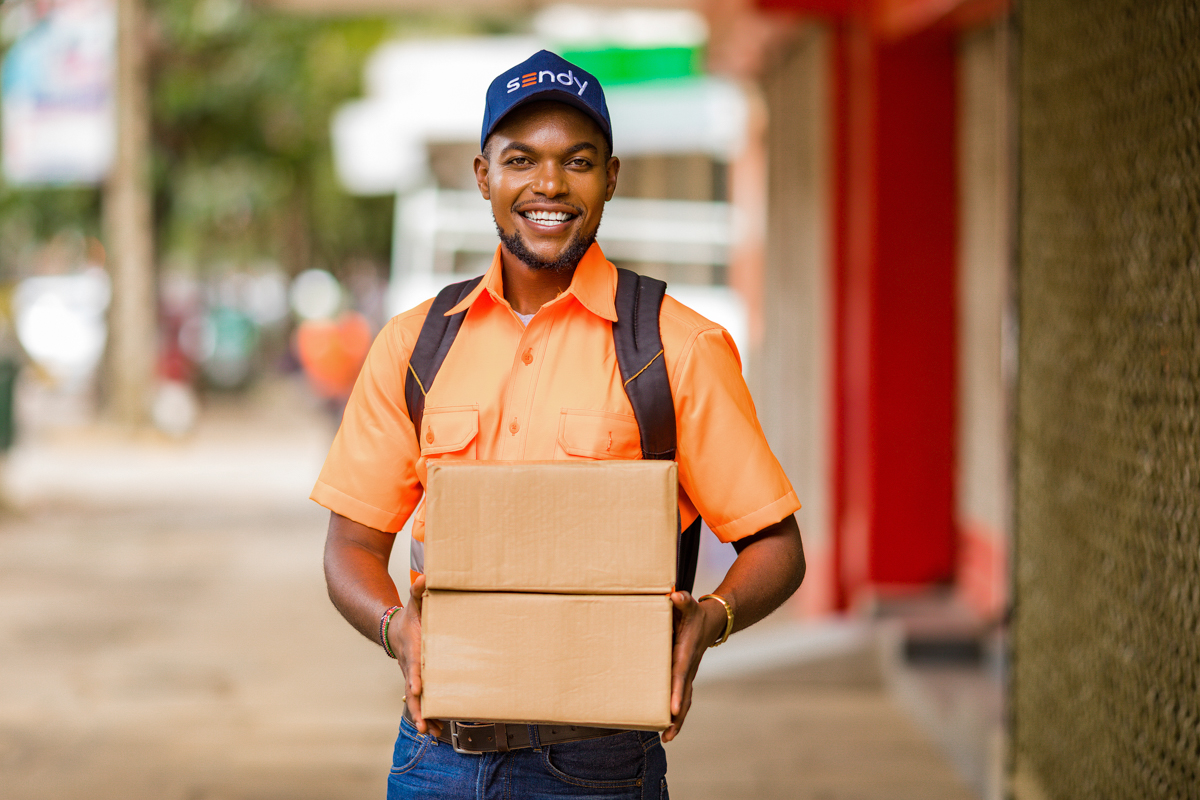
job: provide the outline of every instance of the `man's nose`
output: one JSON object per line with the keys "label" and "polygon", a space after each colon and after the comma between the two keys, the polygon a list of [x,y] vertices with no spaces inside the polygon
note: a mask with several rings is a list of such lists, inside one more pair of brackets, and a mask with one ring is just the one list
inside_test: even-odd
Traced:
{"label": "man's nose", "polygon": [[568,188],[565,174],[560,164],[551,162],[539,165],[532,188],[537,193],[547,197],[555,197],[567,193]]}

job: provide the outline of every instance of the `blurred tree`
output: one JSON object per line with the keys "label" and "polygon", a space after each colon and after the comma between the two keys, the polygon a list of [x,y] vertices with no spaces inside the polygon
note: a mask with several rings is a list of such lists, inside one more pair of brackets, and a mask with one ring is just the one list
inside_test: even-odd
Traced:
{"label": "blurred tree", "polygon": [[358,257],[386,263],[390,246],[391,200],[355,198],[344,193],[334,179],[329,140],[329,124],[335,107],[359,92],[364,61],[377,44],[395,30],[396,24],[385,20],[329,20],[279,15],[235,0],[151,0],[152,96],[160,251],[199,265],[263,258],[278,260],[291,275],[317,263],[336,269],[349,258]]}
{"label": "blurred tree", "polygon": [[200,266],[265,258],[277,260],[290,275],[316,265],[340,274],[344,265],[355,262],[389,263],[393,199],[349,196],[335,180],[329,126],[337,106],[360,94],[366,58],[385,38],[499,33],[508,27],[479,14],[413,14],[389,19],[327,18],[284,14],[240,0],[148,0],[151,16],[153,121],[156,146],[160,250],[164,256],[177,255]]}

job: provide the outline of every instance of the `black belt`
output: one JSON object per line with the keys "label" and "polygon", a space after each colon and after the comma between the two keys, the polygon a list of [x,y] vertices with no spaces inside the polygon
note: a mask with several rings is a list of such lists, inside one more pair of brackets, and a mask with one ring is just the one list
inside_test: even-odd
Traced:
{"label": "black belt", "polygon": [[[505,752],[516,749],[531,748],[533,744],[530,739],[530,727],[536,727],[539,746],[602,737],[624,732],[623,730],[569,725],[536,725],[493,723],[473,723],[450,720],[443,721],[441,734],[437,736],[438,740],[449,745],[457,752],[467,754],[480,754],[490,752]],[[415,723],[406,704],[403,710],[403,717],[415,725]]]}

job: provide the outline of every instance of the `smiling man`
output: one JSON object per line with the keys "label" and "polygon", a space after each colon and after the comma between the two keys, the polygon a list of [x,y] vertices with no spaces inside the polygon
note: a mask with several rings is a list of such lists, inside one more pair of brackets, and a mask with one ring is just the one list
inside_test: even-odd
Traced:
{"label": "smiling man", "polygon": [[[541,725],[502,726],[503,735],[469,748],[449,733],[470,722],[421,718],[420,632],[424,523],[421,499],[429,459],[546,460],[599,457],[636,459],[645,456],[628,384],[649,368],[661,370],[661,395],[674,411],[681,522],[686,528],[701,514],[720,540],[733,543],[739,554],[715,593],[697,599],[681,589],[670,596],[676,611],[671,694],[672,723],[660,739],[668,742],[680,732],[691,704],[692,682],[705,650],[770,613],[795,591],[804,575],[804,556],[793,513],[800,507],[794,492],[763,437],[732,341],[724,330],[666,295],[657,318],[662,350],[636,375],[625,380],[616,342],[618,273],[595,242],[605,204],[615,191],[620,168],[603,91],[593,75],[545,50],[497,77],[489,87],[475,175],[481,195],[490,202],[501,244],[486,275],[394,318],[378,336],[359,378],[312,498],[332,511],[324,556],[330,598],[348,621],[398,662],[405,675],[406,702],[388,785],[388,798],[500,799],[505,798],[667,798],[666,759],[658,733]],[[387,570],[396,533],[414,513],[409,592],[405,605]],[[455,330],[436,351],[443,359],[434,380],[419,381],[418,352],[429,330]]]}
{"label": "smiling man", "polygon": [[[594,242],[604,204],[616,188],[619,160],[611,157],[609,141],[590,117],[559,101],[534,101],[510,112],[496,131],[486,139],[483,154],[475,158],[475,171],[481,193],[492,205],[504,256],[517,259],[528,268],[568,272],[576,266]],[[548,178],[560,185],[550,185],[548,193],[538,189],[526,192],[528,182]],[[547,160],[561,165],[560,175],[542,176]]]}

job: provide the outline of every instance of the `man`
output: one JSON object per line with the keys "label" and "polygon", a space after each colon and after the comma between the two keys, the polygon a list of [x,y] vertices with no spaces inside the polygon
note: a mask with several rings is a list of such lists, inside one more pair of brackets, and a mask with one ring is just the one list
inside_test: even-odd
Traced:
{"label": "man", "polygon": [[[457,337],[427,394],[421,431],[415,430],[405,405],[405,371],[432,301],[392,319],[371,348],[312,498],[332,510],[324,559],[330,597],[345,619],[395,657],[406,677],[406,707],[389,782],[388,798],[667,797],[665,757],[657,734],[579,729],[580,738],[548,744],[546,726],[527,726],[513,750],[462,754],[447,744],[448,722],[421,718],[420,611],[425,578],[415,571],[404,608],[386,568],[396,532],[419,505],[428,459],[536,460],[640,457],[638,427],[614,357],[616,271],[594,242],[605,202],[614,194],[621,162],[612,155],[612,134],[603,91],[593,76],[545,50],[497,77],[488,92],[481,145],[473,167],[481,194],[491,205],[501,243],[484,280],[446,315],[466,313]],[[700,511],[719,538],[739,544],[739,555],[714,595],[700,603],[685,591],[672,593],[676,622],[671,694],[672,724],[660,738],[670,742],[683,727],[691,702],[693,678],[706,648],[769,614],[798,588],[804,572],[803,551],[793,515],[800,503],[762,436],[732,342],[725,331],[667,296],[659,313],[664,358],[676,411],[681,515],[685,527]],[[413,540],[424,541],[423,507],[414,521]]]}

